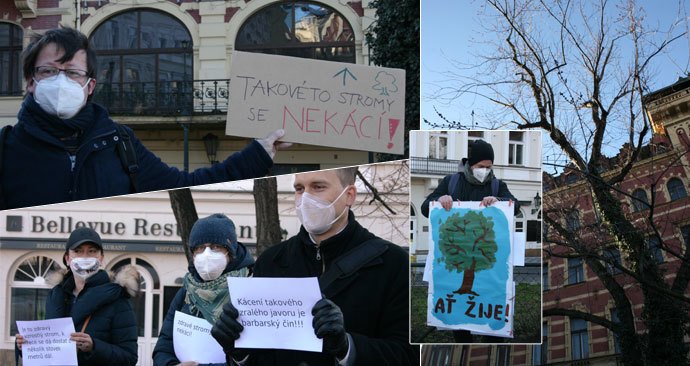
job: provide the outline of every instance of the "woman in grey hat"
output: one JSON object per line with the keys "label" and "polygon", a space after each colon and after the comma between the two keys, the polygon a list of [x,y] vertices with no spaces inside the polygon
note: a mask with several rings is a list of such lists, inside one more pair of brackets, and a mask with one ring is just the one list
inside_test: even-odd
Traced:
{"label": "woman in grey hat", "polygon": [[[101,238],[95,230],[82,226],[72,232],[67,242],[63,262],[68,268],[48,276],[47,282],[56,284],[49,293],[46,302],[46,319],[72,317],[76,331],[70,335],[70,339],[76,343],[78,363],[81,366],[114,366],[135,365],[137,361],[137,339],[138,335],[136,317],[129,299],[138,293],[140,280],[137,270],[131,266],[125,267],[114,276],[101,269],[104,259],[104,255]],[[21,351],[22,344],[27,343],[19,333],[16,337],[17,350]]]}
{"label": "woman in grey hat", "polygon": [[214,214],[196,222],[192,228],[189,239],[189,247],[193,254],[193,263],[189,265],[188,272],[185,276],[183,286],[178,292],[172,302],[167,313],[153,353],[154,365],[159,366],[179,365],[188,366],[199,365],[195,360],[178,360],[175,353],[173,342],[173,322],[176,311],[206,319],[211,324],[215,324],[222,312],[223,305],[229,301],[229,292],[226,278],[230,276],[235,277],[247,277],[254,262],[253,258],[242,244],[237,242],[236,232],[234,223],[223,214]]}

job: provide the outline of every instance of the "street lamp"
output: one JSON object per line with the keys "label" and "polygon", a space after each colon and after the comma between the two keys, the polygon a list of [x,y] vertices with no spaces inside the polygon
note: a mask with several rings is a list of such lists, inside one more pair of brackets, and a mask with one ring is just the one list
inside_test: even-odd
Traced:
{"label": "street lamp", "polygon": [[539,210],[541,207],[541,198],[539,194],[539,192],[537,192],[536,196],[535,196],[533,201],[534,205],[534,207],[532,210],[532,214],[534,214],[539,211]]}
{"label": "street lamp", "polygon": [[212,133],[207,133],[203,138],[203,140],[208,159],[211,164],[217,163],[216,156],[219,145],[219,141],[217,136]]}

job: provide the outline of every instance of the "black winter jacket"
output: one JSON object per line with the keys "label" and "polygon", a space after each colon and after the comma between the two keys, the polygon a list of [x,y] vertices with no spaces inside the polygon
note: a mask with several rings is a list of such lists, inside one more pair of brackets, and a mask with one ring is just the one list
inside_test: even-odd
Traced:
{"label": "black winter jacket", "polygon": [[[389,249],[359,270],[356,274],[335,281],[333,285],[336,290],[330,299],[341,308],[344,316],[345,328],[353,340],[356,355],[353,365],[405,365],[418,364],[418,354],[408,342],[409,296],[407,253],[396,244],[385,242]],[[320,247],[316,247],[303,227],[297,235],[267,250],[258,258],[254,270],[254,277],[312,277],[321,275],[324,265],[327,271],[336,259],[367,240],[377,237],[357,223],[353,213],[349,212],[348,223],[345,229],[337,235],[321,242]],[[325,365],[332,366],[337,364],[334,357],[321,353],[286,350],[255,350],[250,353],[247,365],[277,365],[286,366],[297,365],[306,366]]]}
{"label": "black winter jacket", "polygon": [[[484,197],[492,196],[491,180],[489,180],[482,185],[477,185],[469,183],[462,172],[460,173],[457,186],[452,197],[454,201],[481,201]],[[436,201],[442,196],[449,194],[448,186],[452,175],[448,175],[441,180],[436,188],[425,200],[422,205],[421,210],[422,214],[427,218],[429,214],[429,205],[431,201]],[[505,182],[499,179],[499,184],[497,197],[502,201],[508,200],[512,200],[514,204],[514,213],[517,215],[520,211],[520,207],[519,203],[509,190]]]}
{"label": "black winter jacket", "polygon": [[[90,320],[85,330],[92,338],[94,344],[92,351],[88,352],[77,351],[78,361],[79,366],[120,366],[135,365],[137,361],[137,339],[138,335],[136,317],[129,299],[132,292],[137,292],[130,286],[126,289],[117,283],[111,282],[107,273],[102,270],[88,278],[84,288],[75,299],[73,292],[75,285],[73,276],[69,272],[61,282],[50,291],[46,301],[46,319],[51,319],[65,317],[72,317],[76,332],[80,332],[86,318],[90,315]],[[123,276],[124,282],[138,284],[138,275],[133,267],[127,267],[121,271],[118,277]],[[126,276],[137,276],[134,281]]]}
{"label": "black winter jacket", "polygon": [[[63,142],[39,127],[38,118],[45,124],[45,117],[29,104],[34,100],[28,95],[18,115],[18,122],[11,131],[4,143],[1,173],[1,187],[7,209],[126,194],[132,193],[129,175],[125,170],[116,149],[119,137],[114,122],[103,107],[89,102],[76,117],[92,119],[93,123],[84,133],[73,161]],[[131,130],[124,126],[131,138],[138,160],[139,170],[136,176],[139,192],[159,190],[265,176],[272,165],[272,160],[260,144],[254,140],[243,150],[232,155],[222,162],[187,173],[167,165],[142,145]]]}

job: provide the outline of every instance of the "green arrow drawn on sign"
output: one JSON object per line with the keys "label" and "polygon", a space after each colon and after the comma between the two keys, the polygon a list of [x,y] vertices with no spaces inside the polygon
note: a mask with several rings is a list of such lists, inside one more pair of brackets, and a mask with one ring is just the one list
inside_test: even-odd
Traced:
{"label": "green arrow drawn on sign", "polygon": [[335,77],[336,77],[341,74],[343,75],[343,85],[346,85],[346,79],[348,74],[353,78],[351,79],[357,80],[357,79],[347,67],[332,76]]}

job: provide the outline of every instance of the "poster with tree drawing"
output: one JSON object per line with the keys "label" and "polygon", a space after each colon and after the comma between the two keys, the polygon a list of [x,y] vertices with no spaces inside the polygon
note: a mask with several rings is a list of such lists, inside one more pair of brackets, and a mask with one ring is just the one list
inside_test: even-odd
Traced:
{"label": "poster with tree drawing", "polygon": [[460,202],[454,204],[450,211],[446,211],[436,203],[431,207],[429,216],[430,224],[431,245],[427,262],[430,266],[427,323],[432,326],[449,329],[465,329],[476,333],[508,337],[512,337],[513,327],[514,292],[512,271],[513,255],[512,251],[513,219],[513,206],[508,202],[500,202],[488,207],[479,206],[479,202]]}

